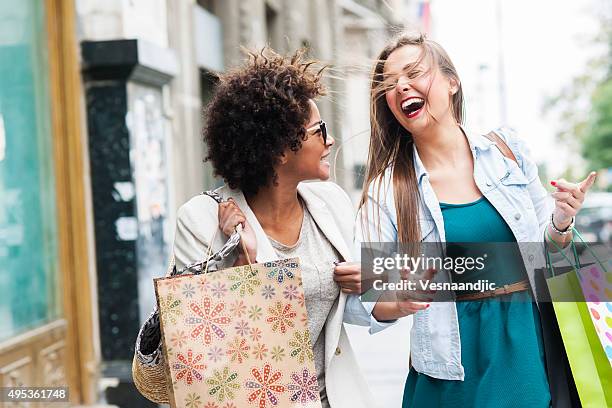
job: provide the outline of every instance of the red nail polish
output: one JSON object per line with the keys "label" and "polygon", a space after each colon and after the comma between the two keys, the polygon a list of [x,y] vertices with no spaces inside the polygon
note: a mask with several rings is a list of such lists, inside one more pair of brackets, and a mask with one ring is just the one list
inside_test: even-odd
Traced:
{"label": "red nail polish", "polygon": [[556,186],[557,183],[555,181],[551,181],[550,183],[552,186]]}

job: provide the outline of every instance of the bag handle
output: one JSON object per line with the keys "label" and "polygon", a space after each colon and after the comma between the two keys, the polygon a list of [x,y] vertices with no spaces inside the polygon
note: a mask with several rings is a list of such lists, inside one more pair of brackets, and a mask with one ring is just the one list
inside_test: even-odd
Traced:
{"label": "bag handle", "polygon": [[[235,232],[231,236],[238,235],[243,251],[247,259],[248,264],[252,271],[252,263],[248,254],[245,243],[241,238],[241,234],[243,229],[242,224],[238,224],[235,228]],[[219,228],[217,228],[214,233],[209,246],[208,247],[207,255],[205,259],[210,261],[210,255],[212,247],[212,243],[215,239],[217,235]],[[208,271],[208,267],[210,262],[206,261],[201,261],[206,263],[205,269],[203,272],[205,275]]]}
{"label": "bag handle", "polygon": [[[575,264],[566,256],[564,252],[552,238],[547,230],[546,232],[549,240],[556,247],[558,251],[568,263],[570,265],[574,267],[580,269],[581,267],[579,257],[577,253],[574,241],[570,241],[570,245],[572,249],[573,255],[574,253]],[[550,252],[547,247],[545,242],[546,266],[550,270],[553,277],[555,276],[554,269],[551,262],[550,257]],[[573,231],[576,232],[575,228]]]}
{"label": "bag handle", "polygon": [[608,273],[608,271],[604,264],[598,257],[595,253],[587,243],[579,232],[578,232],[574,227],[573,232],[580,240],[584,245],[585,247],[599,264],[604,272]]}
{"label": "bag handle", "polygon": [[496,132],[492,131],[483,136],[493,142],[503,155],[518,164],[518,161],[516,157],[505,141],[496,133]]}
{"label": "bag handle", "polygon": [[[582,243],[601,267],[603,272],[608,273],[608,271],[604,264],[595,253],[587,243],[577,229],[573,228],[572,230],[573,234],[579,238]],[[570,265],[574,266],[565,255],[562,250],[555,241],[551,239],[550,232],[546,231],[549,241],[553,243],[553,244],[567,261],[568,261]],[[570,241],[570,242],[576,261],[576,265],[580,268],[580,264],[575,245],[574,240]],[[549,252],[546,248],[547,264],[549,260]]]}
{"label": "bag handle", "polygon": [[[580,260],[576,248],[574,240],[570,241],[570,246],[574,255],[575,263],[574,265],[565,254],[563,250],[552,238],[548,230],[546,230],[547,238],[548,236],[548,241],[552,243],[565,260],[567,260],[569,265],[573,266],[575,268],[580,269],[581,267]],[[554,269],[550,260],[550,252],[547,247],[545,242],[546,261],[549,268],[553,276],[555,276]],[[573,227],[573,232],[577,234],[577,230]]]}
{"label": "bag handle", "polygon": [[[206,255],[204,259],[190,264],[179,270],[172,274],[181,274],[192,269],[195,274],[204,273],[208,273],[208,269],[211,262],[215,261],[216,262],[220,261],[227,257],[236,247],[239,244],[241,244],[249,265],[252,270],[252,263],[243,240],[241,239],[242,225],[238,224],[234,233],[229,238],[220,250],[211,255],[212,249],[212,243],[216,238],[219,228],[216,228],[208,247]],[[201,193],[210,197],[218,203],[216,204],[220,204],[224,201],[220,194],[215,191],[206,191]]]}

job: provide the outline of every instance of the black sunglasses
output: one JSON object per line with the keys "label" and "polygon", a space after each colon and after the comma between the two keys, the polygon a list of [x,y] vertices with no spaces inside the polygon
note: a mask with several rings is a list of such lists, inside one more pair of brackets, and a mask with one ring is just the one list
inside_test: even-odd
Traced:
{"label": "black sunglasses", "polygon": [[316,124],[305,130],[308,132],[312,132],[316,133],[321,132],[322,137],[323,139],[324,145],[327,145],[327,129],[326,124],[327,123],[322,120]]}

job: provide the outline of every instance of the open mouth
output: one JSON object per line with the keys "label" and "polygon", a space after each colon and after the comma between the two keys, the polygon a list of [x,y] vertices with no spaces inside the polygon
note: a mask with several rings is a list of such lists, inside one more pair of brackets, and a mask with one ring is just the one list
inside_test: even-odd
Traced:
{"label": "open mouth", "polygon": [[417,116],[421,111],[424,106],[425,100],[421,98],[410,98],[402,102],[401,107],[402,112],[409,118]]}

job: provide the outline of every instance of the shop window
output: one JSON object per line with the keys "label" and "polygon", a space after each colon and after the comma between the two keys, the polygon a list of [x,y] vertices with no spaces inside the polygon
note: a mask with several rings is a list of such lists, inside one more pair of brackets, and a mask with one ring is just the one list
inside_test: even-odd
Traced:
{"label": "shop window", "polygon": [[197,3],[200,6],[205,9],[212,14],[216,14],[214,12],[214,5],[215,1],[213,0],[198,0]]}
{"label": "shop window", "polygon": [[48,80],[47,42],[44,9],[36,0],[11,1],[0,0],[0,68],[0,294],[0,341],[32,328],[40,326],[57,318],[60,314],[57,285],[58,267],[55,184]]}
{"label": "shop window", "polygon": [[366,168],[367,167],[363,164],[355,164],[353,168],[354,176],[354,189],[361,190],[363,187],[364,180]]}

